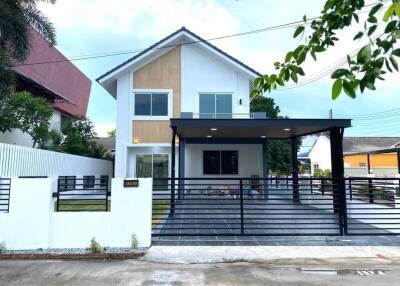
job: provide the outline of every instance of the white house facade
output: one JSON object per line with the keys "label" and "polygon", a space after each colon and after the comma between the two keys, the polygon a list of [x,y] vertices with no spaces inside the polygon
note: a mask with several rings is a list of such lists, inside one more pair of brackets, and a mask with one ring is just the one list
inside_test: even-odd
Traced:
{"label": "white house facade", "polygon": [[[170,176],[171,148],[171,139],[170,118],[179,118],[184,114],[190,114],[195,118],[250,118],[249,95],[253,80],[260,74],[206,42],[183,27],[137,56],[99,78],[98,82],[117,100],[117,107],[115,177],[135,177]],[[262,156],[262,146],[258,144],[187,144],[185,150],[186,163],[185,170],[186,176],[207,176],[207,166],[202,165],[207,158],[212,161],[217,155],[220,160],[232,165],[229,171],[219,170],[220,175],[242,176],[263,175]],[[209,170],[211,175],[218,175],[215,170]],[[212,137],[212,131],[205,136]]]}

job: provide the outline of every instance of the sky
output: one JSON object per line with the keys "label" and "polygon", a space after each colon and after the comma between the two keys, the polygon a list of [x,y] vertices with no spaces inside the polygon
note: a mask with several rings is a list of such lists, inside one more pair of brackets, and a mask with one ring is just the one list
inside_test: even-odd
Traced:
{"label": "sky", "polygon": [[[206,39],[254,30],[301,20],[304,14],[309,18],[318,16],[324,4],[324,0],[308,0],[304,1],[292,0],[281,1],[227,0],[101,0],[58,0],[55,5],[42,3],[38,6],[55,25],[57,36],[57,47],[66,57],[73,57],[141,49],[145,48],[183,26]],[[331,108],[334,118],[352,118],[353,127],[345,130],[345,136],[400,136],[400,108],[399,85],[400,74],[392,74],[387,76],[385,81],[378,83],[376,91],[357,95],[357,99],[351,99],[343,93],[335,102],[331,98],[331,81],[329,70],[345,59],[346,56],[366,44],[366,40],[352,41],[353,37],[362,27],[356,25],[338,33],[339,43],[318,58],[317,62],[310,58],[306,60],[304,68],[307,76],[300,78],[298,86],[290,82],[287,87],[265,95],[273,98],[281,110],[281,114],[294,118],[327,118]],[[210,42],[262,73],[269,73],[274,71],[273,63],[284,59],[285,54],[305,41],[309,29],[306,29],[305,37],[293,39],[294,27],[219,40]],[[130,54],[76,61],[72,62],[92,80],[92,88],[87,115],[94,123],[98,136],[106,136],[107,131],[115,127],[116,113],[116,101],[94,79],[135,54]],[[364,18],[367,13],[361,13],[359,17]]]}

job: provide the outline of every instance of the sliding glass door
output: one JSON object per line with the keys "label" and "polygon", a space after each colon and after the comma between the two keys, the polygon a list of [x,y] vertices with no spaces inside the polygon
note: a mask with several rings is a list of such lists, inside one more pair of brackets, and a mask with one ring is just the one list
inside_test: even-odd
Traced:
{"label": "sliding glass door", "polygon": [[146,178],[150,177],[157,178],[167,178],[169,169],[168,168],[169,164],[168,163],[168,154],[137,154],[136,157],[136,177],[141,178]]}

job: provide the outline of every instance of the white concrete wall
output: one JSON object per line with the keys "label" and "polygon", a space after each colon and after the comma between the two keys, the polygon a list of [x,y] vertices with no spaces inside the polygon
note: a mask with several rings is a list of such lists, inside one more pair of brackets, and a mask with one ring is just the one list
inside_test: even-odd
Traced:
{"label": "white concrete wall", "polygon": [[325,136],[319,136],[312,149],[310,152],[309,156],[311,164],[311,173],[313,176],[315,171],[314,169],[314,165],[316,162],[319,166],[320,167],[318,168],[323,170],[327,169],[331,170],[331,161],[330,140]]}
{"label": "white concrete wall", "polygon": [[[243,73],[229,66],[221,61],[211,54],[206,52],[196,45],[184,45],[181,47],[182,63],[182,92],[181,111],[199,113],[199,92],[225,92],[233,94],[232,101],[232,113],[249,113],[249,77]],[[239,98],[242,98],[242,105],[239,105]]]}
{"label": "white concrete wall", "polygon": [[14,178],[11,183],[10,213],[0,213],[0,242],[4,241],[9,249],[13,250],[22,249],[53,248],[87,248],[92,237],[96,237],[97,241],[104,247],[130,247],[130,241],[132,233],[137,236],[139,247],[149,247],[151,243],[152,183],[152,179],[140,179],[138,188],[123,188],[123,178],[116,178],[112,180],[111,212],[54,212],[54,202],[52,195],[56,188],[56,180],[51,178],[41,179],[26,179]]}
{"label": "white concrete wall", "polygon": [[130,120],[130,114],[131,110],[130,101],[130,97],[133,85],[132,72],[127,72],[117,79],[117,111],[116,134],[116,142],[115,165],[115,177],[127,177],[127,148],[126,146],[131,143],[131,132],[132,124]]}
{"label": "white concrete wall", "polygon": [[186,162],[185,163],[185,177],[218,177],[218,175],[203,175],[203,150],[238,150],[239,171],[239,175],[220,175],[223,177],[245,177],[250,178],[253,174],[262,177],[262,168],[263,164],[262,155],[262,144],[186,144],[185,153]]}
{"label": "white concrete wall", "polygon": [[0,177],[29,176],[56,176],[103,175],[112,175],[113,171],[112,161],[103,160],[68,154],[14,145],[0,143]]}

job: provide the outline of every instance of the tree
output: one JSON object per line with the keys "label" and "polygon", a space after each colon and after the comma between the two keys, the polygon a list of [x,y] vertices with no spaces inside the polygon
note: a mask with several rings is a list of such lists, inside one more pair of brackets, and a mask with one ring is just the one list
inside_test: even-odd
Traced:
{"label": "tree", "polygon": [[53,112],[50,104],[45,99],[38,97],[34,97],[28,92],[19,92],[8,98],[4,105],[0,110],[0,132],[10,131],[13,129],[18,129],[25,133],[29,134],[32,138],[34,148],[37,144],[42,148],[47,142],[49,138],[49,133],[50,121]]}
{"label": "tree", "polygon": [[[332,73],[331,77],[334,81],[332,88],[332,98],[336,99],[343,90],[350,98],[355,98],[358,90],[362,93],[367,89],[375,90],[375,80],[384,80],[384,76],[387,72],[400,71],[395,57],[400,57],[400,49],[396,45],[400,35],[400,0],[392,0],[389,7],[384,6],[385,1],[381,0],[367,5],[364,0],[327,0],[321,13],[320,17],[308,20],[306,16],[303,17],[304,24],[298,26],[294,33],[295,38],[305,34],[307,41],[287,53],[283,62],[274,62],[277,73],[263,76],[258,78],[254,81],[254,88],[252,92],[252,97],[274,90],[278,85],[283,86],[291,80],[297,83],[299,76],[304,76],[305,74],[301,66],[309,55],[317,61],[317,54],[325,52],[339,40],[336,36],[336,32],[359,22],[359,14],[362,9],[370,7],[368,17],[364,24],[364,30],[358,32],[354,37],[354,41],[366,36],[370,43],[359,49],[354,60],[349,54],[347,58],[348,67],[338,69]],[[377,34],[379,24],[385,24],[384,32]],[[385,11],[382,18],[376,16],[381,10]],[[306,28],[308,24],[311,31],[307,32]]]}
{"label": "tree", "polygon": [[108,137],[115,138],[116,138],[116,128],[113,129],[107,132]]}
{"label": "tree", "polygon": [[30,29],[32,28],[39,32],[52,46],[56,43],[55,36],[55,31],[52,25],[49,21],[37,8],[37,3],[41,1],[54,4],[57,0],[1,0],[0,3],[0,106],[7,96],[11,94],[12,87],[14,83],[14,74],[12,70],[12,66],[19,62],[20,63],[25,61],[29,53],[30,41]]}
{"label": "tree", "polygon": [[60,133],[53,131],[52,134],[52,145],[48,149],[55,151],[78,155],[82,156],[112,160],[112,155],[108,151],[108,150],[101,145],[95,142],[95,135],[93,123],[87,118],[82,119],[71,119],[67,121],[64,127]]}
{"label": "tree", "polygon": [[[280,139],[274,139],[272,140],[268,140],[268,157],[269,167],[272,172],[279,174],[291,174],[291,144],[290,140]],[[279,116],[280,110],[278,106],[276,106],[274,100],[271,98],[261,96],[257,97],[253,97],[250,106],[250,112],[266,112],[268,118],[275,119],[285,117]],[[299,146],[301,145],[301,141],[298,142]]]}

